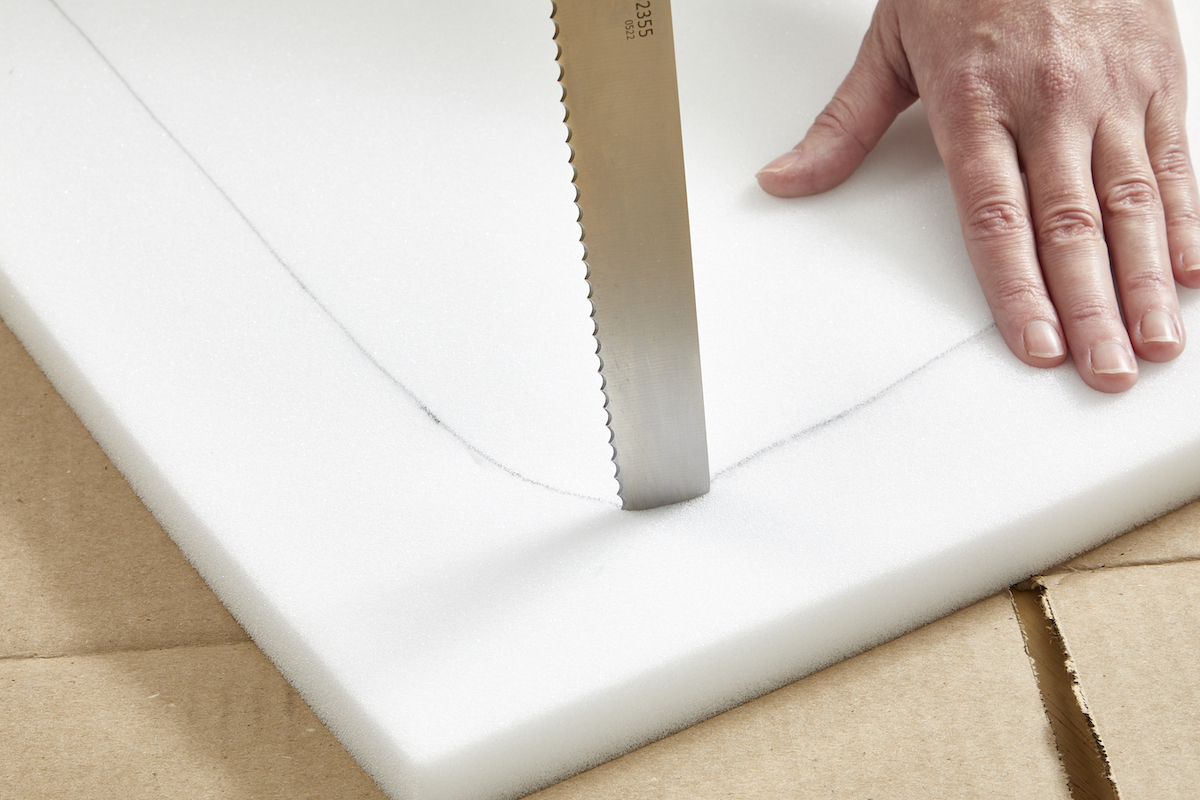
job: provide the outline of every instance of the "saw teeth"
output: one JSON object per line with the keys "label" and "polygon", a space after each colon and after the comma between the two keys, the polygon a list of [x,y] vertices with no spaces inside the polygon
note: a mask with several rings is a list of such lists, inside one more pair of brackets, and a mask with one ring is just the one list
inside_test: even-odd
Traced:
{"label": "saw teeth", "polygon": [[588,255],[586,239],[586,229],[583,219],[583,208],[580,203],[581,189],[576,181],[578,173],[574,165],[575,151],[571,144],[572,132],[570,124],[570,109],[567,86],[562,82],[566,72],[561,60],[562,48],[558,41],[559,29],[556,17],[558,10],[558,2],[552,2],[551,19],[554,23],[554,36],[556,47],[556,58],[559,68],[558,80],[562,91],[561,101],[564,109],[563,121],[567,131],[566,142],[570,150],[569,162],[572,167],[572,181],[575,191],[575,203],[577,210],[577,221],[580,226],[580,241],[583,248],[582,258],[585,268],[585,278],[588,288],[588,297],[593,325],[593,337],[595,341],[601,381],[600,389],[604,397],[605,424],[609,434],[608,442],[611,452],[611,458],[614,468],[614,476],[618,485],[618,495],[624,497],[624,488],[621,481],[620,468],[617,458],[614,432],[611,425],[612,415],[608,408],[609,404],[598,321],[595,316],[595,306],[592,301],[593,287],[590,279],[591,275],[590,266],[587,262]]}

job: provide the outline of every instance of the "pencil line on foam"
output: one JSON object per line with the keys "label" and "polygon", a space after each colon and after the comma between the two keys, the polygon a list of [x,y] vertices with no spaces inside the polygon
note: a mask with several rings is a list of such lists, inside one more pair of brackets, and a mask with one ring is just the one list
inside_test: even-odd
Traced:
{"label": "pencil line on foam", "polygon": [[[382,364],[325,305],[287,262],[243,210],[175,134],[157,115],[89,35],[55,0],[46,0],[76,32],[154,123],[169,139],[238,216],[275,261],[310,300],[337,328],[366,361],[412,402],[435,424],[455,439],[470,452],[505,473],[526,483],[563,495],[613,506],[610,500],[564,490],[529,477],[482,450],[444,422],[409,387]],[[921,365],[875,394],[843,411],[763,448],[713,475],[713,481],[750,463],[769,452],[805,437],[826,426],[837,422],[871,405],[934,363],[994,328],[991,324]]]}
{"label": "pencil line on foam", "polygon": [[524,482],[564,495],[611,505],[609,500],[567,491],[533,479],[510,467],[482,450],[444,422],[403,382],[388,370],[351,332],[348,328],[317,296],[280,254],[242,209],[175,134],[157,115],[89,35],[83,29],[55,0],[46,0],[77,33],[156,125],[199,172],[238,216],[276,262],[315,305],[339,330],[358,352],[399,391],[406,396],[436,425],[449,434],[472,453],[503,472]]}
{"label": "pencil line on foam", "polygon": [[815,423],[795,433],[774,442],[716,473],[713,477],[713,481],[752,462],[767,454],[808,436],[821,429],[840,421],[869,407],[915,376],[952,353],[978,339],[997,327],[993,322],[943,351],[871,396],[840,412]]}

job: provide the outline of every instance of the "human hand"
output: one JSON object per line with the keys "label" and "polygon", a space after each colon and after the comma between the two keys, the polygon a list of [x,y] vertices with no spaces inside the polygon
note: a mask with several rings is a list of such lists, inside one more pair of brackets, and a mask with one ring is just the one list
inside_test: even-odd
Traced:
{"label": "human hand", "polygon": [[1063,364],[1068,349],[1083,380],[1097,390],[1116,393],[1130,388],[1137,379],[1137,357],[1156,362],[1172,360],[1183,350],[1185,338],[1174,282],[1200,289],[1200,202],[1185,135],[1186,71],[1171,0],[880,0],[855,64],[831,101],[796,148],[767,165],[757,176],[763,190],[785,198],[827,191],[848,178],[902,110],[921,97],[950,180],[968,252],[1002,337],[1019,359],[1037,368]]}

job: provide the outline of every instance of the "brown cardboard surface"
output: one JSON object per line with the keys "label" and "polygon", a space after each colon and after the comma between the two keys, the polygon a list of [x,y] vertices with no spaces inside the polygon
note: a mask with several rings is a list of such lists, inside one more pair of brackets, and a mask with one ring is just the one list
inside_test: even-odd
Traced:
{"label": "brown cardboard surface", "polygon": [[1143,564],[1155,564],[1200,559],[1200,500],[1166,515],[1064,564],[1047,574]]}
{"label": "brown cardboard surface", "polygon": [[10,332],[0,324],[0,657],[42,656],[247,640],[244,633],[182,556]]}
{"label": "brown cardboard surface", "polygon": [[1065,650],[1053,620],[1048,618],[1042,593],[1036,588],[1015,588],[1010,590],[1025,639],[1025,647],[1030,659],[1069,785],[1073,800],[1118,800],[1105,760],[1095,740],[1090,719],[1080,706]]}
{"label": "brown cardboard surface", "polygon": [[531,796],[537,800],[648,798],[676,800],[707,798],[954,798],[1023,797],[1070,798],[1010,601],[1005,596],[993,598],[699,725]]}
{"label": "brown cardboard surface", "polygon": [[49,798],[339,798],[343,800],[382,800],[383,796],[252,643],[36,659],[0,660],[0,795],[8,800],[45,800]]}
{"label": "brown cardboard surface", "polygon": [[1048,603],[1075,671],[1081,695],[1107,759],[1112,779],[1124,800],[1166,800],[1196,797],[1200,772],[1200,604],[1200,561],[1051,575],[1041,580]]}

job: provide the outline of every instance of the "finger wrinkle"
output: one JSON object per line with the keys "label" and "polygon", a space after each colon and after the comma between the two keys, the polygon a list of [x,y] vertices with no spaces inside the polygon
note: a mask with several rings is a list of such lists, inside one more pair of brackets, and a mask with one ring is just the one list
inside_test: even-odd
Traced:
{"label": "finger wrinkle", "polygon": [[1186,148],[1177,141],[1168,146],[1156,148],[1150,156],[1152,169],[1159,181],[1168,180],[1191,180],[1192,172],[1189,153]]}
{"label": "finger wrinkle", "polygon": [[982,241],[1024,235],[1029,232],[1030,222],[1024,207],[1019,203],[1005,199],[986,201],[975,206],[966,214],[965,223],[969,240]]}
{"label": "finger wrinkle", "polygon": [[1180,203],[1172,205],[1165,209],[1165,220],[1168,228],[1175,230],[1184,230],[1200,228],[1200,213],[1193,205]]}
{"label": "finger wrinkle", "polygon": [[1049,244],[1072,242],[1103,242],[1103,226],[1098,216],[1089,209],[1078,207],[1053,211],[1043,216],[1039,226],[1038,241]]}
{"label": "finger wrinkle", "polygon": [[836,95],[820,113],[813,124],[813,128],[824,129],[836,139],[848,139],[858,145],[864,155],[869,152],[873,143],[865,142],[858,133],[855,116],[849,104]]}
{"label": "finger wrinkle", "polygon": [[1173,290],[1174,279],[1164,268],[1154,267],[1144,267],[1121,275],[1120,281],[1123,293],[1128,292],[1157,296],[1162,296]]}
{"label": "finger wrinkle", "polygon": [[1058,302],[1054,305],[1059,309],[1060,316],[1065,326],[1082,328],[1096,322],[1107,324],[1111,323],[1120,324],[1115,315],[1115,310],[1109,298],[1086,295],[1066,303]]}
{"label": "finger wrinkle", "polygon": [[1162,213],[1161,199],[1156,186],[1147,180],[1140,178],[1129,178],[1117,182],[1108,188],[1102,200],[1105,210],[1114,215],[1129,217],[1139,217],[1148,216],[1161,217]]}
{"label": "finger wrinkle", "polygon": [[1036,309],[1042,309],[1045,304],[1046,291],[1041,281],[1022,276],[1012,276],[991,281],[989,296],[992,302],[1007,308]]}

